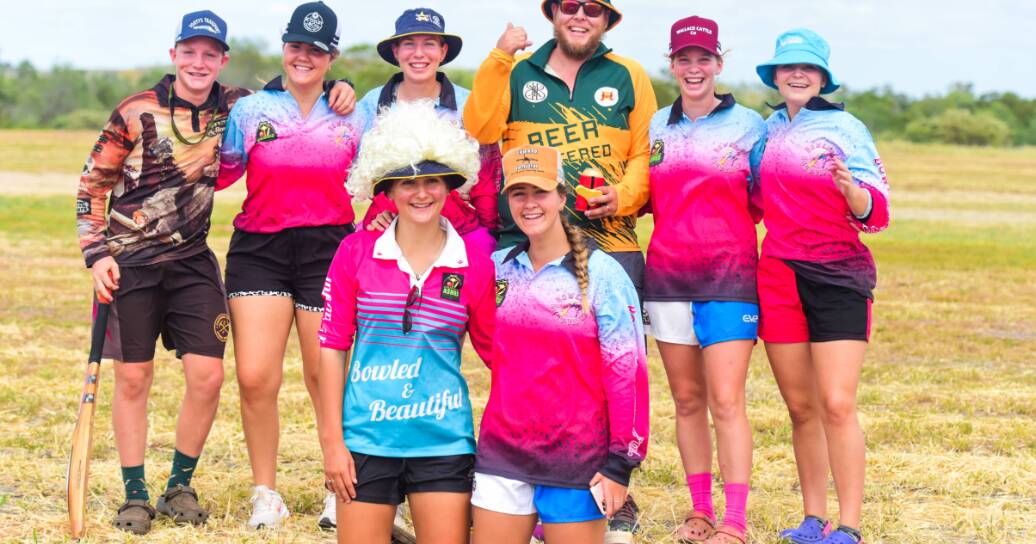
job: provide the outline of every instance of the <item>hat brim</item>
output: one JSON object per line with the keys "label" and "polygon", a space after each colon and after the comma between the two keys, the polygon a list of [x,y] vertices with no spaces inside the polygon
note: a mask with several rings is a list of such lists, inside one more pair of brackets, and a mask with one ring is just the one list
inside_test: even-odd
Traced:
{"label": "hat brim", "polygon": [[230,50],[230,46],[223,40],[209,34],[199,33],[201,34],[182,36],[177,39],[174,45],[190,39],[196,38],[200,37],[207,38],[221,45],[224,50],[224,52],[228,52]]}
{"label": "hat brim", "polygon": [[285,43],[294,42],[310,44],[328,53],[332,52],[332,47],[329,45],[322,42],[319,42],[309,35],[304,34],[286,33],[282,35],[282,42]]}
{"label": "hat brim", "polygon": [[462,186],[466,180],[464,174],[449,166],[433,161],[423,161],[414,166],[409,165],[399,169],[388,172],[374,181],[373,192],[376,195],[388,189],[394,181],[406,179],[413,179],[425,177],[442,177],[450,190],[454,190]]}
{"label": "hat brim", "polygon": [[[606,4],[602,4],[603,7],[609,11],[609,23],[605,31],[609,31],[613,28],[621,21],[623,16],[621,12],[613,6]],[[551,5],[558,2],[558,0],[543,0],[541,7],[542,12],[547,19],[553,22],[553,19],[551,11]]]}
{"label": "hat brim", "polygon": [[551,191],[556,189],[561,184],[558,180],[541,176],[529,175],[523,176],[515,176],[506,180],[501,190],[504,193],[518,185],[531,185],[539,189],[546,191]]}
{"label": "hat brim", "polygon": [[448,46],[447,53],[440,66],[446,65],[458,56],[463,46],[463,41],[459,36],[451,34],[423,31],[418,31],[414,32],[395,35],[379,42],[376,48],[380,57],[391,65],[399,66],[398,62],[393,54],[392,47],[397,41],[407,36],[420,35],[425,35],[440,36]]}
{"label": "hat brim", "polygon": [[779,54],[769,61],[756,67],[757,73],[764,84],[774,89],[779,89],[774,82],[774,74],[777,66],[793,64],[808,64],[816,66],[825,72],[828,82],[820,89],[820,94],[828,94],[834,92],[840,88],[840,83],[828,67],[826,62],[823,58],[812,52],[803,50],[790,50]]}

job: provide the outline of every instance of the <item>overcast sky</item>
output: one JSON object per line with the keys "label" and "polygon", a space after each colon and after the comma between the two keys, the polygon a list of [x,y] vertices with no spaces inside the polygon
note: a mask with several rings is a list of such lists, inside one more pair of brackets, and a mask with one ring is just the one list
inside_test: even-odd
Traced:
{"label": "overcast sky", "polygon": [[[676,19],[697,14],[718,20],[722,45],[731,51],[722,79],[729,82],[756,81],[754,66],[772,56],[775,37],[784,30],[805,25],[826,37],[832,46],[832,68],[841,80],[856,89],[889,84],[895,89],[915,96],[943,91],[953,82],[973,82],[977,91],[1010,91],[1036,98],[1036,0],[797,0],[692,2],[687,0],[613,0],[626,17],[605,39],[616,52],[637,59],[654,75],[663,67],[670,26]],[[176,23],[185,11],[210,8],[228,21],[230,37],[262,38],[273,48],[297,1],[229,0],[152,1],[148,0],[4,0],[4,12],[0,22],[0,60],[11,64],[26,59],[43,68],[62,63],[84,68],[125,68],[166,62]],[[539,13],[539,0],[360,0],[325,0],[342,18],[342,44],[372,43],[391,35],[395,18],[407,7],[427,6],[443,13],[449,31],[463,36],[466,45],[455,64],[475,68],[494,44],[508,21],[524,26],[537,47],[550,37],[550,25]]]}

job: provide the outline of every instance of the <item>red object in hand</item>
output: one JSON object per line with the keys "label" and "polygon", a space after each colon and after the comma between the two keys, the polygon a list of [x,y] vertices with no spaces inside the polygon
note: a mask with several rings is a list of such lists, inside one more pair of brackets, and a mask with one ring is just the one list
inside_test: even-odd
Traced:
{"label": "red object in hand", "polygon": [[[592,189],[598,189],[606,185],[606,181],[600,172],[592,168],[588,168],[581,173],[579,180],[579,185]],[[591,207],[587,199],[577,193],[576,197],[575,210],[582,212],[587,212]]]}

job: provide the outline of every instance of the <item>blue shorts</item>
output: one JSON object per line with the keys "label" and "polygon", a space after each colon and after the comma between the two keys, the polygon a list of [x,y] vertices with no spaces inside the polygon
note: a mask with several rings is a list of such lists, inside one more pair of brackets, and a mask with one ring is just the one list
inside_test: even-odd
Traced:
{"label": "blue shorts", "polygon": [[499,476],[476,472],[471,501],[472,505],[490,511],[512,515],[530,515],[537,514],[543,523],[575,523],[599,520],[605,518],[597,506],[589,489],[578,489],[532,484]]}
{"label": "blue shorts", "polygon": [[759,305],[754,303],[731,301],[705,301],[699,302],[647,301],[645,308],[650,317],[652,335],[660,342],[685,345],[699,345],[703,348],[719,343],[737,340],[757,340],[759,314]]}

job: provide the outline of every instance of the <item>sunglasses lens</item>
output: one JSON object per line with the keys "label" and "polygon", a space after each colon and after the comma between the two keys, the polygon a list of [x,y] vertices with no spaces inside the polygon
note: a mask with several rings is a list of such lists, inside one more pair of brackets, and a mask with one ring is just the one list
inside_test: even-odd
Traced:
{"label": "sunglasses lens", "polygon": [[583,3],[583,9],[586,16],[593,18],[600,16],[602,13],[604,8],[600,4],[594,3]]}
{"label": "sunglasses lens", "polygon": [[592,18],[600,16],[603,13],[604,7],[600,4],[593,2],[585,2],[585,3],[572,0],[570,1],[562,1],[560,4],[560,11],[566,15],[576,15],[581,5],[585,15]]}
{"label": "sunglasses lens", "polygon": [[579,3],[575,1],[564,1],[560,3],[560,10],[563,14],[568,15],[573,15],[578,11],[579,7]]}
{"label": "sunglasses lens", "polygon": [[413,324],[411,315],[409,309],[406,309],[403,314],[402,329],[404,333],[408,333],[412,330]]}

